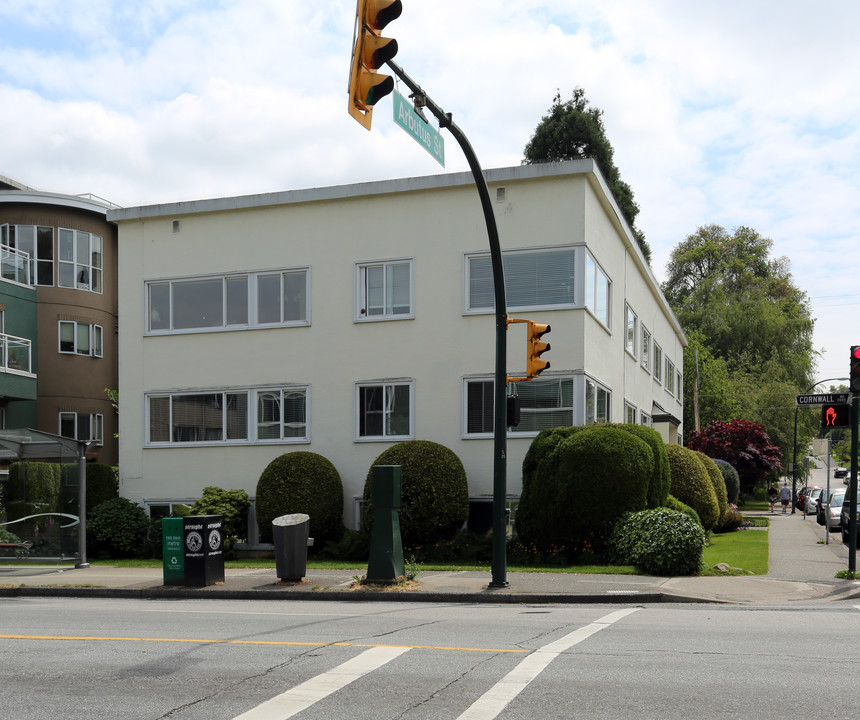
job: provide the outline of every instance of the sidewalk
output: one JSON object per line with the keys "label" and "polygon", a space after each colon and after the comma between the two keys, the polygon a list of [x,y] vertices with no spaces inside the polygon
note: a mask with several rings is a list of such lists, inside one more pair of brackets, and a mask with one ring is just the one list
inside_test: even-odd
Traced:
{"label": "sidewalk", "polygon": [[[770,570],[767,576],[695,577],[669,577],[507,572],[508,588],[489,588],[490,572],[423,572],[411,587],[372,588],[355,584],[355,578],[366,570],[309,570],[302,583],[280,584],[274,569],[227,569],[224,583],[202,588],[164,586],[161,568],[138,569],[97,566],[79,570],[69,566],[0,566],[0,597],[48,596],[59,597],[116,597],[152,599],[347,600],[495,603],[600,603],[711,602],[756,605],[779,605],[815,602],[823,603],[860,598],[860,582],[834,579],[837,571],[848,568],[848,548],[841,543],[839,533],[831,533],[829,545],[819,543],[826,535],[812,516],[777,514],[760,513],[770,518]],[[741,532],[763,532],[752,528]]]}

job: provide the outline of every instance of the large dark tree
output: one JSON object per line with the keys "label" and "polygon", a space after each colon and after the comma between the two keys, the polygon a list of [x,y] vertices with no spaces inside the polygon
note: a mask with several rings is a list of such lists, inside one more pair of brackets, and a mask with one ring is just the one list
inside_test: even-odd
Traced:
{"label": "large dark tree", "polygon": [[613,160],[614,151],[606,136],[602,110],[590,105],[582,88],[576,87],[569,101],[563,102],[558,91],[548,113],[541,120],[524,150],[523,164],[557,162],[574,159],[593,158],[597,163],[628,225],[633,233],[646,260],[650,263],[651,251],[643,233],[636,227],[635,222],[639,209],[629,185],[620,179],[620,173]]}

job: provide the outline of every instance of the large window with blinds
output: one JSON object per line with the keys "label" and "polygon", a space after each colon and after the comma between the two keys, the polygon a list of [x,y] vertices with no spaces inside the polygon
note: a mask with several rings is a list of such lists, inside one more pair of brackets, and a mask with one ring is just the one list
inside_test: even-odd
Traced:
{"label": "large window with blinds", "polygon": [[[508,311],[545,307],[573,307],[575,303],[574,270],[575,249],[571,247],[563,248],[503,252],[503,263]],[[466,256],[467,310],[473,312],[492,311],[495,307],[491,258],[488,252]]]}
{"label": "large window with blinds", "polygon": [[[533,380],[527,383],[517,383],[517,391],[520,401],[520,424],[509,429],[509,433],[535,433],[548,428],[573,425],[573,378],[566,377]],[[465,384],[465,435],[470,436],[489,436],[493,433],[494,419],[493,379],[466,379]]]}
{"label": "large window with blinds", "polygon": [[308,442],[307,386],[276,387],[166,393],[153,393],[147,396],[147,445],[224,444],[251,444],[273,442]]}

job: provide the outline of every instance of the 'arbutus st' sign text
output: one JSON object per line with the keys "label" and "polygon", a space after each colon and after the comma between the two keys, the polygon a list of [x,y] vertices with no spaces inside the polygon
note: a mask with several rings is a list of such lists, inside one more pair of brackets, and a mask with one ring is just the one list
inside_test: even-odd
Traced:
{"label": "'arbutus st' sign text", "polygon": [[409,101],[401,95],[395,91],[393,97],[394,120],[399,125],[420,144],[444,167],[444,139],[439,132],[417,114]]}

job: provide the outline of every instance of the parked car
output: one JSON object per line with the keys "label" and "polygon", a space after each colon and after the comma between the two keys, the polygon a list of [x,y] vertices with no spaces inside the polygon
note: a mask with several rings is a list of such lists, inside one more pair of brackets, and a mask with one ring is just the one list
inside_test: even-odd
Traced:
{"label": "parked car", "polygon": [[796,503],[796,507],[801,510],[804,510],[805,506],[806,497],[812,489],[820,486],[803,486],[797,494]]}
{"label": "parked car", "polygon": [[848,470],[843,467],[837,467],[834,471],[834,478],[846,478],[848,475]]}
{"label": "parked car", "polygon": [[829,532],[834,532],[840,529],[841,523],[841,514],[842,506],[846,491],[842,489],[838,489],[830,493],[830,497],[826,503],[820,503],[822,510],[821,515],[826,518],[827,528]]}
{"label": "parked car", "polygon": [[822,496],[826,489],[819,487],[813,487],[806,496],[804,504],[804,510],[805,514],[810,515],[817,514],[817,507]]}
{"label": "parked car", "polygon": [[[843,543],[848,543],[850,510],[850,497],[846,491],[843,501],[840,517],[840,530]],[[860,501],[860,490],[858,490],[857,496]],[[860,508],[860,502],[858,502],[858,508]]]}

